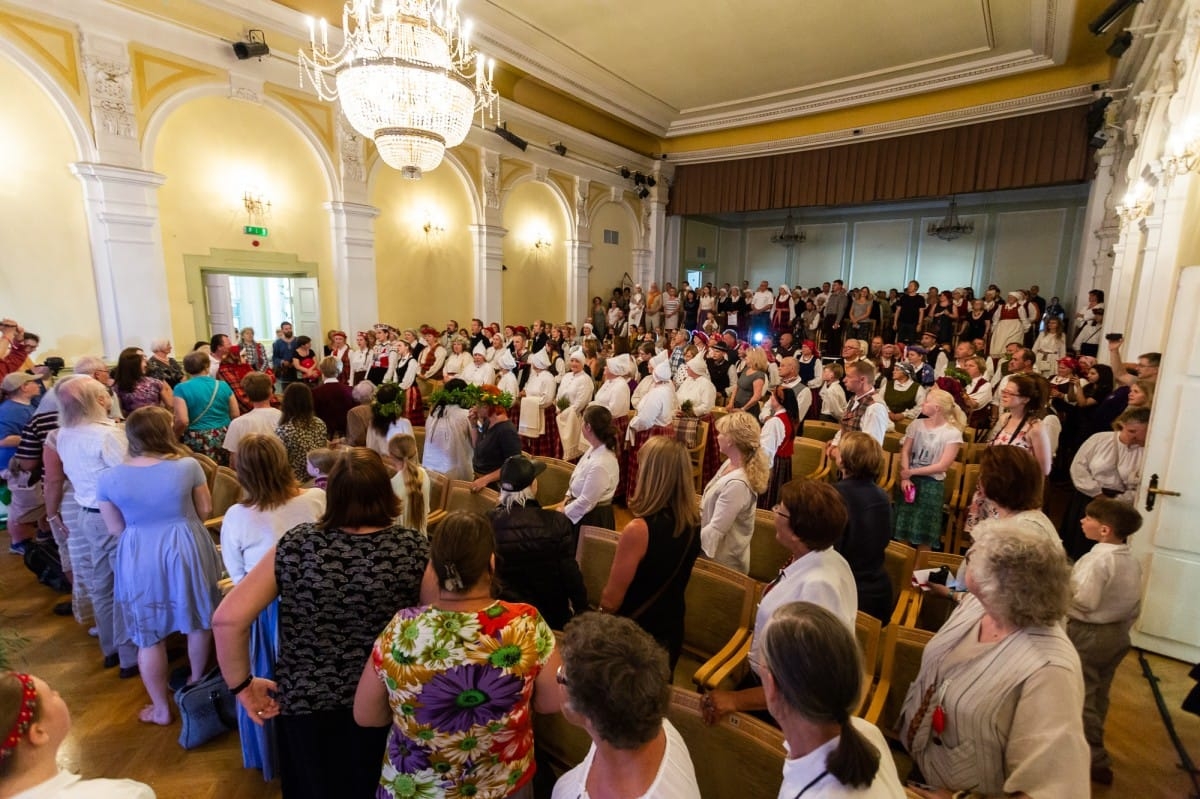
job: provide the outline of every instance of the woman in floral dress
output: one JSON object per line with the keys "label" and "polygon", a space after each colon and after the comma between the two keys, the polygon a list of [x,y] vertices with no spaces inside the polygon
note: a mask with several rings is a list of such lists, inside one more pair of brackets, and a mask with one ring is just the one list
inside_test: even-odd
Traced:
{"label": "woman in floral dress", "polygon": [[532,714],[557,712],[562,700],[555,682],[559,660],[552,631],[533,606],[493,600],[494,540],[491,526],[482,516],[458,511],[445,517],[430,545],[431,570],[436,576],[436,599],[429,604],[400,610],[379,636],[359,682],[355,700],[355,720],[364,727],[391,724],[380,779],[378,798],[473,796],[482,799],[532,796],[534,765]]}

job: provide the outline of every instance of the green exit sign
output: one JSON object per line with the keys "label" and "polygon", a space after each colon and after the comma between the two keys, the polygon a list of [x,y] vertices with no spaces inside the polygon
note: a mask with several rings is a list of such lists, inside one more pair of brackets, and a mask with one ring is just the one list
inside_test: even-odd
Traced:
{"label": "green exit sign", "polygon": [[249,235],[263,237],[268,237],[268,230],[266,227],[258,226],[252,226],[248,225],[243,228],[244,234]]}

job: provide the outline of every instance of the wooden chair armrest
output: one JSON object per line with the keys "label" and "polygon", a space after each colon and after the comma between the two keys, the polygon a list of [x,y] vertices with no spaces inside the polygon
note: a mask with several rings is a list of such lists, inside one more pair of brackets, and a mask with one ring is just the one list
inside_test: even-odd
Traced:
{"label": "wooden chair armrest", "polygon": [[222,515],[208,519],[203,522],[204,527],[213,537],[215,542],[219,543],[221,529],[224,516]]}
{"label": "wooden chair armrest", "polygon": [[877,725],[883,710],[890,688],[890,676],[881,676],[871,695],[870,701],[865,711],[860,717],[872,724]]}
{"label": "wooden chair armrest", "polygon": [[447,511],[440,509],[429,512],[426,523],[427,529],[440,522],[448,515]]}
{"label": "wooden chair armrest", "polygon": [[561,512],[565,506],[565,498],[558,502],[547,506],[543,506],[543,509],[557,511]]}
{"label": "wooden chair armrest", "polygon": [[752,640],[752,636],[747,632],[735,653],[716,669],[707,675],[703,687],[708,690],[716,689],[723,681],[737,670],[747,666]]}
{"label": "wooden chair armrest", "polygon": [[693,681],[699,688],[714,687],[716,685],[708,685],[708,679],[710,675],[721,667],[729,658],[734,656],[743,646],[751,632],[745,628],[738,628],[724,647],[698,668],[693,677]]}
{"label": "wooden chair armrest", "polygon": [[924,599],[924,592],[919,589],[912,589],[910,592],[910,599],[907,611],[902,626],[911,628],[915,628],[920,614]]}
{"label": "wooden chair armrest", "polygon": [[889,620],[889,624],[898,624],[903,626],[906,619],[907,612],[912,599],[911,590],[906,588],[902,590],[899,596],[895,607]]}

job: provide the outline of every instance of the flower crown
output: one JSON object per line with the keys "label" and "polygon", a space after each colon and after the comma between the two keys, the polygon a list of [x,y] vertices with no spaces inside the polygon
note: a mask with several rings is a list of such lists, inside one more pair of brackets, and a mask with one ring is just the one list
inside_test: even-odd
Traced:
{"label": "flower crown", "polygon": [[495,384],[485,384],[478,387],[478,392],[477,403],[487,405],[498,406],[507,409],[512,406],[514,399],[510,393],[502,391]]}

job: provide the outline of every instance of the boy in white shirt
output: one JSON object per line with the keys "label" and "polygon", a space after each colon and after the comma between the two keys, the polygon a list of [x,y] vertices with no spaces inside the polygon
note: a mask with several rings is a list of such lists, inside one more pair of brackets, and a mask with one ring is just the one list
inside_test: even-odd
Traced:
{"label": "boy in white shirt", "polygon": [[1117,668],[1130,648],[1129,632],[1140,611],[1141,568],[1127,543],[1127,538],[1141,528],[1142,516],[1130,504],[1100,495],[1088,504],[1081,524],[1085,536],[1097,544],[1074,564],[1072,575],[1072,598],[1068,614],[1067,632],[1080,657],[1085,685],[1083,720],[1085,733],[1091,752],[1091,777],[1093,782],[1111,785],[1113,780],[1110,758],[1103,745],[1103,732],[1111,685]]}

